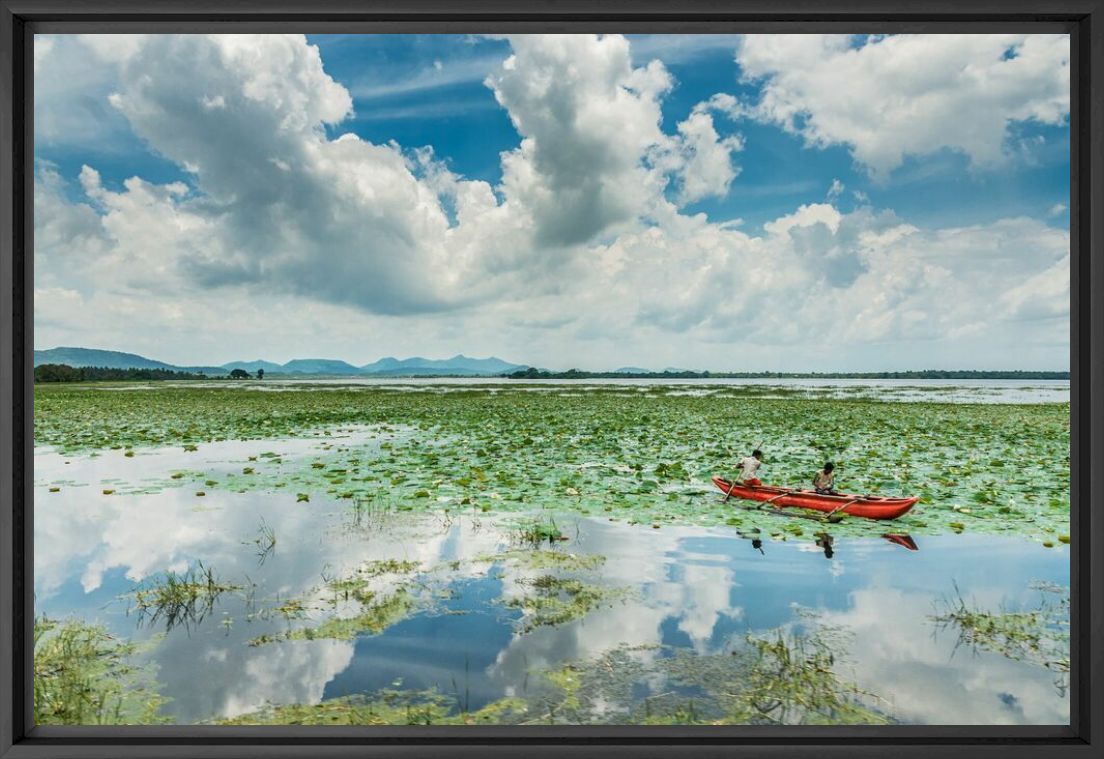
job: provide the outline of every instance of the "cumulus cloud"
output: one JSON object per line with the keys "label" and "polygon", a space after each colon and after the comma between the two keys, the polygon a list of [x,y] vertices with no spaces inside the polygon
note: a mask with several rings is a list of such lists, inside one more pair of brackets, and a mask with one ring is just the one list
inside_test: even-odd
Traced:
{"label": "cumulus cloud", "polygon": [[[127,335],[123,349],[162,345],[165,329],[187,330],[197,346],[265,344],[273,330],[285,346],[330,346],[342,358],[353,343],[372,353],[405,352],[411,344],[500,353],[522,361],[569,354],[634,364],[643,352],[666,364],[721,368],[712,347],[721,342],[759,348],[815,341],[931,341],[955,334],[999,344],[1020,328],[1053,345],[1068,309],[1068,234],[1027,218],[949,229],[920,229],[850,193],[865,205],[847,213],[836,206],[844,185],[835,179],[822,202],[803,204],[749,232],[681,211],[688,202],[724,194],[740,172],[732,157],[745,146],[740,135],[720,134],[712,116],[751,107],[722,92],[697,106],[665,134],[660,108],[674,81],[661,62],[634,65],[628,41],[619,36],[561,35],[510,37],[511,54],[485,80],[519,132],[519,146],[503,153],[500,185],[459,176],[432,148],[374,143],[340,131],[353,110],[349,93],[326,72],[318,51],[301,36],[145,36],[117,46],[61,39],[42,61],[47,78],[57,53],[75,44],[103,54],[100,66],[113,71],[104,100],[150,148],[183,168],[188,181],[157,184],[135,176],[118,185],[102,181],[93,161],[67,183],[52,165],[40,164],[36,184],[36,316],[40,339],[104,345],[92,336]],[[756,53],[765,102],[778,103],[784,62],[866,55],[885,40],[852,49],[846,39],[820,39]],[[1042,56],[1034,37],[1001,44],[1017,54],[994,65]],[[804,129],[814,120],[795,111],[791,126]],[[1024,111],[1046,120],[1058,106]],[[724,367],[749,356],[729,352]],[[776,368],[778,352],[762,359]]]}
{"label": "cumulus cloud", "polygon": [[731,112],[776,125],[803,138],[809,146],[847,145],[855,159],[876,176],[884,177],[909,156],[930,154],[946,148],[963,153],[976,167],[993,167],[1005,158],[1010,125],[1027,121],[1050,125],[1065,124],[1070,105],[1069,35],[922,35],[875,36],[865,41],[852,35],[748,35],[742,39],[735,57],[745,81],[762,84],[761,94],[754,103],[726,102]]}
{"label": "cumulus cloud", "polygon": [[721,139],[715,128],[711,114],[695,111],[684,121],[678,124],[678,149],[684,161],[678,174],[680,204],[686,204],[709,196],[724,197],[740,169],[733,164],[732,154],[744,149],[744,140],[736,134]]}
{"label": "cumulus cloud", "polygon": [[646,151],[668,140],[660,129],[660,98],[672,87],[672,79],[660,61],[633,69],[628,40],[615,34],[596,38],[584,35],[520,35],[510,39],[513,53],[487,80],[501,106],[505,107],[522,138],[520,147],[503,155],[503,192],[533,219],[537,241],[545,245],[568,245],[582,243],[615,224],[632,221],[661,199],[665,179],[641,164]]}

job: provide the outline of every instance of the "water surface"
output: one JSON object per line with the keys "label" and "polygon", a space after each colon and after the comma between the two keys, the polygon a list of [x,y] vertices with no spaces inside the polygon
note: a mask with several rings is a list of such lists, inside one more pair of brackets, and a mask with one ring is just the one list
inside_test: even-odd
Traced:
{"label": "water surface", "polygon": [[[168,449],[143,451],[130,460],[117,492],[104,496],[123,452],[66,457],[42,449],[35,460],[35,612],[102,622],[120,636],[142,640],[163,636],[149,651],[173,721],[185,723],[237,716],[272,703],[302,703],[383,689],[439,689],[472,709],[505,696],[528,695],[541,687],[539,673],[571,663],[592,661],[615,649],[633,648],[645,668],[680,651],[703,657],[723,654],[748,633],[801,629],[808,615],[848,633],[835,666],[841,675],[880,697],[879,708],[901,722],[943,724],[1068,723],[1069,698],[1052,670],[960,644],[958,632],[932,623],[931,617],[956,593],[988,610],[1028,608],[1038,600],[1037,581],[1069,585],[1069,548],[1008,537],[972,535],[917,536],[915,552],[882,538],[835,539],[827,552],[811,533],[783,540],[723,527],[630,525],[603,517],[542,512],[534,517],[557,526],[566,538],[538,549],[577,557],[604,556],[597,566],[573,560],[554,572],[609,591],[591,611],[561,624],[532,626],[532,615],[510,601],[532,595],[531,581],[551,570],[529,566],[523,556],[536,549],[518,536],[519,514],[402,512],[319,498],[303,504],[291,492],[210,492],[200,498],[190,487],[143,492],[142,484],[199,459],[208,472],[240,467],[241,460],[271,448],[272,441],[213,443],[190,455]],[[349,639],[278,639],[328,615],[350,614],[347,601],[324,589],[326,582],[382,560],[408,561],[414,570],[371,578],[379,597],[401,591],[414,600],[410,612],[377,634],[364,633]],[[164,619],[136,613],[131,592],[162,571],[183,571],[200,561],[243,590],[223,594],[207,609],[167,629]],[[642,676],[632,689],[635,699],[656,697],[672,689],[661,675]],[[305,620],[272,611],[291,599],[303,600],[310,612]],[[307,454],[322,441],[280,441],[284,455]],[[275,545],[265,551],[265,530],[275,536]],[[48,489],[63,477],[67,483],[58,493]],[[265,635],[276,642],[249,645]]]}

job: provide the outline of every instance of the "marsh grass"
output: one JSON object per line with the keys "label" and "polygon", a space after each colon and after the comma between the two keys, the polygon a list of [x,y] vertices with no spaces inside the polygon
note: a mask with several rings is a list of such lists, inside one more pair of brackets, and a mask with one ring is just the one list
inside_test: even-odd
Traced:
{"label": "marsh grass", "polygon": [[277,541],[274,529],[268,524],[266,520],[262,517],[257,537],[250,541],[243,541],[243,544],[252,545],[256,547],[256,554],[258,558],[258,566],[262,566],[265,562],[275,550]]}
{"label": "marsh grass", "polygon": [[[783,628],[760,636],[749,634],[735,642],[728,652],[706,655],[661,646],[617,647],[593,659],[570,663],[542,673],[530,711],[532,724],[601,723],[656,724],[887,724],[893,720],[881,707],[882,699],[843,677],[839,671],[846,663],[838,652],[844,648],[846,634],[837,628],[814,626],[801,634]],[[638,694],[643,684],[646,694]]]}
{"label": "marsh grass", "polygon": [[1034,608],[1025,610],[1011,610],[1003,607],[995,611],[988,611],[966,601],[955,584],[955,596],[942,599],[938,604],[939,613],[929,617],[941,629],[953,628],[959,633],[956,646],[965,646],[974,651],[988,651],[1011,659],[1041,666],[1056,673],[1055,686],[1063,695],[1067,689],[1070,666],[1070,600],[1068,588],[1044,583],[1036,583],[1031,586],[1041,593],[1038,605]]}
{"label": "marsh grass", "polygon": [[34,621],[34,721],[40,725],[92,724],[97,725],[146,724],[168,721],[157,713],[166,700],[158,694],[152,668],[134,662],[143,649],[136,644],[119,640],[103,627],[78,621],[56,621],[41,617]]}
{"label": "marsh grass", "polygon": [[163,620],[167,632],[178,626],[188,627],[200,624],[213,609],[220,596],[225,593],[244,590],[244,586],[224,582],[219,580],[214,570],[199,562],[182,573],[168,571],[152,576],[138,586],[131,595],[133,605],[137,610],[139,625],[145,624],[154,625]]}

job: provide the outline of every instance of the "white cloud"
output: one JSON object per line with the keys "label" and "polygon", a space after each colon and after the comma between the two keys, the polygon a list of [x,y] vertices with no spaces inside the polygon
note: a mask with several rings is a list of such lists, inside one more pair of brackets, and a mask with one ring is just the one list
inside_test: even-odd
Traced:
{"label": "white cloud", "polygon": [[[917,344],[932,344],[929,355],[976,366],[977,348],[1003,365],[1009,347],[1036,341],[1046,357],[1061,356],[1068,337],[1068,234],[1027,218],[949,229],[922,229],[868,206],[846,214],[832,203],[845,189],[834,180],[823,203],[809,203],[764,224],[762,234],[680,213],[677,204],[724,193],[739,170],[731,161],[743,140],[718,134],[711,113],[743,107],[723,93],[695,107],[670,135],[661,130],[660,105],[673,80],[659,62],[635,68],[624,38],[574,35],[510,39],[514,53],[486,80],[521,134],[519,147],[502,155],[503,179],[499,187],[458,176],[428,148],[371,143],[348,133],[331,140],[322,126],[340,124],[351,112],[349,93],[326,73],[317,49],[298,36],[147,37],[108,61],[113,105],[149,147],[187,170],[191,185],[128,179],[121,187],[104,185],[93,165],[80,172],[81,199],[48,164],[39,165],[36,198],[36,335],[41,344],[81,344],[151,352],[158,358],[190,364],[259,355],[281,360],[309,353],[366,361],[388,353],[465,350],[556,367],[563,360],[596,368],[641,362],[714,368],[798,368],[839,360],[830,350],[847,345],[860,369],[888,359],[885,341],[897,341],[898,361],[915,361]],[[823,58],[824,50],[803,43],[780,59]]]}
{"label": "white cloud", "polygon": [[642,165],[645,154],[668,140],[660,129],[660,100],[673,84],[669,74],[659,61],[633,69],[628,41],[618,35],[520,35],[510,39],[513,54],[487,80],[499,103],[506,108],[515,127],[524,139],[516,150],[503,154],[503,192],[533,220],[537,243],[551,246],[583,243],[614,225],[627,223],[650,213],[661,200],[666,178]]}
{"label": "white cloud", "polygon": [[1050,208],[1049,213],[1051,217],[1060,215],[1065,212],[1068,208],[1067,204],[1061,203],[1057,203]]}
{"label": "white cloud", "polygon": [[909,156],[930,154],[946,148],[966,154],[975,167],[993,167],[1004,160],[1010,124],[1027,121],[1052,125],[1064,123],[1070,109],[1069,35],[888,35],[861,43],[849,35],[748,35],[743,38],[735,56],[745,80],[762,83],[761,97],[753,104],[730,103],[737,113],[775,124],[804,138],[809,146],[848,145],[856,161],[883,178]]}
{"label": "white cloud", "polygon": [[680,203],[688,203],[710,196],[723,197],[740,170],[732,163],[732,153],[743,150],[744,143],[741,137],[735,135],[724,138],[720,138],[714,126],[712,116],[707,113],[696,111],[678,125],[678,144],[685,161],[678,175]]}

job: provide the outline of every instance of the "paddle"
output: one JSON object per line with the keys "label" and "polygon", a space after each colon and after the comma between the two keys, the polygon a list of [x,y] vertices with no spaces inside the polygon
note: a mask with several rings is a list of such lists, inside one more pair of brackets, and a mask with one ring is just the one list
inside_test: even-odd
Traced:
{"label": "paddle", "polygon": [[847,502],[837,507],[830,512],[826,515],[825,519],[829,519],[838,512],[848,506],[866,499],[869,496],[863,496]]}
{"label": "paddle", "polygon": [[799,518],[808,519],[823,524],[826,520],[819,516],[798,512],[773,509],[764,510],[761,506],[752,507],[741,507],[743,510],[754,511],[761,513],[766,513],[786,518]]}

